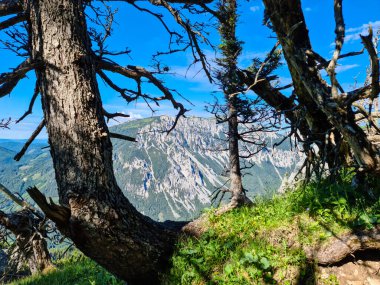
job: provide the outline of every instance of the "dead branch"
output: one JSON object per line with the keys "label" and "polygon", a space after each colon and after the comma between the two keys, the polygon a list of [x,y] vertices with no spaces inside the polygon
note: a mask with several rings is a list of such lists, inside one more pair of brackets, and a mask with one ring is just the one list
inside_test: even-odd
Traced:
{"label": "dead branch", "polygon": [[17,123],[18,123],[24,119],[26,117],[31,114],[33,109],[34,103],[39,93],[39,85],[37,80],[36,83],[33,95],[30,102],[28,109],[16,122]]}
{"label": "dead branch", "polygon": [[[154,76],[154,74],[142,67],[128,65],[127,67],[120,66],[115,63],[110,62],[103,60],[97,60],[98,70],[102,69],[123,75],[136,81],[138,85],[137,97],[133,99],[137,99],[139,96],[145,100],[150,100],[154,102],[158,105],[159,101],[167,100],[171,102],[172,106],[178,111],[173,125],[167,132],[171,132],[177,124],[180,117],[184,116],[188,110],[184,108],[183,104],[176,101],[170,89],[164,86],[162,82]],[[152,97],[142,93],[141,90],[141,79],[143,78],[148,79],[150,83],[151,83],[161,91],[164,95],[160,97]],[[116,85],[113,86],[116,87]]]}
{"label": "dead branch", "polygon": [[45,215],[59,226],[65,226],[68,222],[69,219],[71,215],[71,213],[70,209],[64,206],[55,204],[50,198],[50,203],[49,203],[44,195],[40,192],[38,188],[34,187],[31,187],[26,190],[29,195],[36,203],[44,213]]}
{"label": "dead branch", "polygon": [[22,12],[22,7],[19,0],[1,0],[0,3],[0,16],[6,16]]}
{"label": "dead branch", "polygon": [[135,138],[121,134],[115,133],[110,132],[109,135],[112,139],[113,138],[129,141],[133,142],[137,142]]}
{"label": "dead branch", "polygon": [[372,27],[370,27],[369,30],[369,34],[368,36],[364,36],[360,35],[361,38],[363,43],[369,54],[370,58],[371,65],[372,71],[371,76],[372,80],[371,84],[372,88],[372,91],[371,98],[374,99],[378,96],[380,91],[379,82],[379,60],[377,56],[377,53],[373,44],[372,40],[373,34]]}
{"label": "dead branch", "polygon": [[103,111],[103,115],[107,118],[107,122],[111,119],[113,119],[117,117],[122,117],[126,118],[130,117],[130,115],[122,113],[117,112],[113,113],[111,113],[107,112],[104,108]]}
{"label": "dead branch", "polygon": [[31,205],[25,200],[21,199],[15,195],[7,188],[2,184],[0,182],[0,191],[4,194],[10,199],[18,205],[25,209],[27,209],[29,210],[38,217],[38,218],[43,219],[43,215],[35,208]]}
{"label": "dead branch", "polygon": [[342,0],[334,0],[334,13],[336,26],[335,29],[336,36],[335,43],[335,49],[331,60],[326,70],[330,77],[331,83],[331,91],[333,99],[338,97],[338,89],[339,84],[337,80],[335,70],[338,59],[343,46],[345,34],[345,29],[343,17],[342,6]]}
{"label": "dead branch", "polygon": [[25,77],[26,73],[42,65],[42,63],[40,62],[31,62],[31,59],[27,59],[13,70],[12,72],[8,72],[0,74],[0,98],[5,96],[9,94],[16,86],[21,79]]}
{"label": "dead branch", "polygon": [[9,129],[9,125],[11,122],[11,118],[7,118],[9,119],[1,119],[0,122],[0,128],[4,128]]}
{"label": "dead branch", "polygon": [[[209,42],[200,32],[193,29],[190,24],[188,20],[183,19],[180,14],[179,11],[170,6],[168,2],[164,0],[155,0],[155,5],[159,5],[165,7],[172,15],[177,23],[184,28],[188,35],[190,43],[190,45],[196,52],[193,51],[193,55],[195,59],[195,62],[200,61],[203,69],[211,84],[213,80],[209,70],[210,68],[205,55],[199,45],[198,37],[202,39],[203,41],[207,43]],[[200,56],[198,58],[196,57],[196,53]]]}
{"label": "dead branch", "polygon": [[26,18],[25,14],[18,14],[18,15],[8,19],[2,22],[0,22],[0,30],[2,30],[10,27],[16,24],[26,20]]}
{"label": "dead branch", "polygon": [[45,121],[44,118],[38,126],[37,129],[33,132],[31,136],[28,140],[23,147],[20,152],[15,155],[14,160],[19,161],[25,153],[30,145],[38,135],[41,131],[45,125]]}

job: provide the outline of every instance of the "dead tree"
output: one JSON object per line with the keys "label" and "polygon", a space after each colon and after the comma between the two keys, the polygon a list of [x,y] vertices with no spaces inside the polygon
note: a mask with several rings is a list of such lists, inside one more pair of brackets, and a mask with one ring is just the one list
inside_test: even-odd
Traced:
{"label": "dead tree", "polygon": [[[28,58],[11,72],[0,75],[0,97],[9,93],[25,75],[29,71],[35,71],[44,114],[44,122],[49,138],[50,149],[56,176],[60,204],[49,203],[35,187],[28,192],[43,211],[47,217],[54,221],[62,233],[69,237],[82,252],[116,275],[132,284],[157,284],[158,274],[165,269],[177,239],[180,227],[158,223],[139,213],[123,194],[116,182],[112,162],[112,147],[109,131],[105,121],[102,103],[96,77],[97,73],[109,84],[129,101],[139,97],[156,101],[169,100],[178,111],[177,120],[186,111],[182,104],[176,101],[171,91],[151,72],[141,67],[133,66],[123,67],[105,58],[106,53],[98,54],[92,49],[84,9],[88,1],[61,0],[45,1],[28,0],[24,1],[1,0],[0,5],[0,16],[9,16],[13,25],[25,21],[27,29],[26,51]],[[163,6],[186,31],[196,53],[198,49],[194,41],[198,41],[198,35],[181,16],[177,9],[173,8],[167,1],[155,0],[151,4]],[[104,71],[118,73],[137,82],[137,91],[120,88],[105,76]],[[154,98],[144,94],[141,90],[141,80],[147,80],[156,86],[162,93],[161,97]],[[200,4],[209,1],[185,0],[171,0],[172,3]],[[0,27],[9,27],[10,20],[5,20]],[[127,5],[134,5],[136,1],[125,1]],[[203,60],[202,54],[198,54],[198,59]]]}
{"label": "dead tree", "polygon": [[45,220],[41,213],[39,212],[25,201],[20,199],[4,186],[0,183],[0,190],[6,197],[10,199],[19,206],[23,208],[22,210],[14,212],[8,214],[0,210],[0,224],[4,229],[9,231],[14,235],[15,239],[14,247],[11,247],[11,252],[8,252],[9,260],[9,267],[5,273],[4,279],[9,277],[6,275],[16,275],[21,270],[24,263],[25,263],[32,274],[42,272],[47,269],[54,267],[47,247],[46,236]]}
{"label": "dead tree", "polygon": [[[310,106],[314,105],[319,115],[314,118],[318,120],[318,126],[328,126],[327,130],[323,133],[332,146],[340,137],[347,144],[354,159],[357,171],[374,175],[380,171],[378,143],[364,131],[356,120],[354,102],[364,99],[375,100],[379,94],[379,67],[378,58],[372,40],[372,32],[367,36],[362,36],[363,43],[370,56],[372,72],[371,81],[369,85],[345,93],[338,81],[335,70],[339,58],[357,54],[353,53],[346,55],[341,54],[345,32],[342,8],[342,1],[336,0],[334,6],[336,29],[335,51],[331,60],[327,60],[322,57],[312,48],[300,1],[277,1],[265,0],[266,13],[282,47],[287,64],[293,80],[295,91],[300,99],[300,105],[310,113],[312,109],[305,102],[310,102]],[[321,79],[320,72],[321,68],[325,68],[330,78],[330,84]],[[368,119],[370,110],[362,110]],[[309,127],[314,126],[308,122]]]}

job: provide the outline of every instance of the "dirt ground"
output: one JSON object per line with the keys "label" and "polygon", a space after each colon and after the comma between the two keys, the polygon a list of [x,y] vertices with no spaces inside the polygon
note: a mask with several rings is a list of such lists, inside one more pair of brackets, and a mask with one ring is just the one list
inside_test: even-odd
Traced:
{"label": "dirt ground", "polygon": [[354,257],[349,258],[337,265],[329,267],[318,267],[318,280],[317,284],[328,284],[351,285],[380,285],[380,251],[373,251],[368,253],[358,254]]}

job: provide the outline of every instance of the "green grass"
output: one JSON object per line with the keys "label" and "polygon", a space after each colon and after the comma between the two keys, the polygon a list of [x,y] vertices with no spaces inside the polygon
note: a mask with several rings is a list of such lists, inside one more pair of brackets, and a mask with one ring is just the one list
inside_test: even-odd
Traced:
{"label": "green grass", "polygon": [[[313,264],[308,264],[304,250],[324,243],[329,237],[350,231],[355,228],[371,228],[375,224],[380,223],[380,216],[379,189],[373,188],[366,194],[351,187],[350,182],[352,178],[349,173],[343,173],[341,179],[335,185],[328,181],[323,181],[319,183],[312,183],[281,196],[277,195],[270,199],[256,201],[255,207],[237,209],[218,217],[212,209],[208,213],[210,227],[208,231],[199,238],[185,238],[178,244],[176,252],[172,258],[172,267],[169,273],[163,277],[165,284],[271,284],[307,284],[315,279]],[[324,284],[332,284],[333,276],[326,280]],[[298,283],[293,283],[298,277]]]}
{"label": "green grass", "polygon": [[107,285],[124,285],[125,283],[119,280],[92,261],[80,254],[76,252],[70,255],[70,257],[62,259],[57,262],[57,268],[48,271],[43,274],[29,277],[10,283],[12,285]]}
{"label": "green grass", "polygon": [[[319,277],[315,275],[315,265],[308,262],[304,250],[324,243],[332,236],[358,229],[372,228],[376,224],[380,224],[380,212],[379,187],[368,187],[367,191],[351,188],[352,175],[343,171],[341,178],[333,184],[328,180],[317,183],[311,183],[282,195],[276,195],[270,199],[257,198],[254,207],[245,207],[231,211],[220,216],[215,214],[215,210],[211,209],[206,214],[208,218],[208,231],[198,238],[183,238],[178,244],[172,259],[171,269],[162,278],[164,285],[190,285],[235,284],[313,284],[314,280]],[[30,277],[13,283],[13,285],[88,284],[124,284],[93,262],[79,254],[75,254],[59,261],[56,270],[42,275]],[[338,284],[336,276],[330,275],[318,284]],[[374,181],[372,185],[380,185]]]}

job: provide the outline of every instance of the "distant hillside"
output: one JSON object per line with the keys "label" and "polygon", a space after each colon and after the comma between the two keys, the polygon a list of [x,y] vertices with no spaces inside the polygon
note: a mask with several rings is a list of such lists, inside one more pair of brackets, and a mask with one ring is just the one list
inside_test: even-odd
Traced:
{"label": "distant hillside", "polygon": [[[169,135],[161,131],[169,128],[173,122],[172,118],[164,116],[132,121],[112,127],[112,132],[135,136],[138,142],[134,143],[120,140],[113,140],[114,160],[114,168],[118,182],[124,193],[140,211],[156,220],[177,219],[188,219],[198,214],[200,210],[210,205],[210,195],[215,188],[224,184],[227,178],[225,175],[228,158],[227,153],[214,151],[223,144],[224,134],[224,127],[216,124],[214,120],[202,118],[193,118],[181,119],[177,127]],[[53,167],[46,141],[38,141],[33,144],[20,162],[14,162],[13,157],[24,143],[20,141],[0,140],[0,182],[24,196],[27,186],[35,185],[48,196],[57,197]],[[263,135],[268,142],[268,147],[250,160],[255,164],[244,177],[244,183],[250,196],[276,190],[281,183],[281,177],[293,171],[296,165],[300,160],[300,153],[289,150],[289,145],[285,144],[278,148],[272,149],[272,144],[280,139],[275,134]],[[3,207],[10,207],[9,203]]]}

